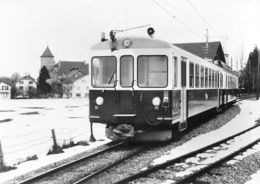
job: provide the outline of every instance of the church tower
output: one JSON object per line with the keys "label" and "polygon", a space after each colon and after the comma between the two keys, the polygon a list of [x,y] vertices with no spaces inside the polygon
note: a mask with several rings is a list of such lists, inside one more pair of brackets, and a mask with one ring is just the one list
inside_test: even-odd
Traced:
{"label": "church tower", "polygon": [[50,71],[53,67],[55,64],[54,57],[50,50],[48,46],[47,47],[43,53],[41,57],[41,69],[43,66],[47,66],[45,67]]}

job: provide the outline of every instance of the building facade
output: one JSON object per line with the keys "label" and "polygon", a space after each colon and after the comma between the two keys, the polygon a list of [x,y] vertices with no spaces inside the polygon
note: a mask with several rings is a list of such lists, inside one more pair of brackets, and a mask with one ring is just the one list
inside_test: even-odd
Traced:
{"label": "building facade", "polygon": [[82,77],[73,82],[72,87],[70,94],[71,97],[74,98],[87,98],[89,93],[90,77],[89,75],[86,75]]}
{"label": "building facade", "polygon": [[7,99],[11,99],[11,86],[5,83],[0,81],[0,100]]}
{"label": "building facade", "polygon": [[26,75],[20,79],[16,84],[15,87],[16,85],[17,90],[17,94],[22,96],[24,97],[30,95],[30,93],[35,93],[37,86],[35,79],[30,76],[31,75]]}

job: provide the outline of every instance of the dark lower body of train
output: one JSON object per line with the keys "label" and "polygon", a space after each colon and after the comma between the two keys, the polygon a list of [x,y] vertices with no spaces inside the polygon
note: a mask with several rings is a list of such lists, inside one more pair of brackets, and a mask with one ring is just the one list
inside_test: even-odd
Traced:
{"label": "dark lower body of train", "polygon": [[181,89],[183,90],[159,91],[154,90],[132,91],[110,90],[90,90],[89,95],[89,117],[91,123],[101,123],[106,124],[106,136],[112,140],[126,137],[130,140],[135,141],[164,141],[171,140],[177,132],[173,131],[173,126],[178,127],[177,131],[182,131],[186,129],[190,118],[201,114],[212,109],[218,111],[224,110],[227,106],[234,103],[237,98],[237,91],[234,89]]}

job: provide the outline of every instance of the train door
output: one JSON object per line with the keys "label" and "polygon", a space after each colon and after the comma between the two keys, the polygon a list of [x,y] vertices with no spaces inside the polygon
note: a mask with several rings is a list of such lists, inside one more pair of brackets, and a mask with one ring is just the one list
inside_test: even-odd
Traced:
{"label": "train door", "polygon": [[187,108],[187,92],[186,85],[187,67],[186,60],[187,59],[183,58],[181,60],[181,117],[180,124],[179,128],[181,132],[187,128]]}

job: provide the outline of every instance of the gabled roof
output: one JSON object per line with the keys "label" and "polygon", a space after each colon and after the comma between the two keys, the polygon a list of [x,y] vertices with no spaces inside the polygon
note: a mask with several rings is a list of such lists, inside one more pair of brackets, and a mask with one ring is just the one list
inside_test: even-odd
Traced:
{"label": "gabled roof", "polygon": [[12,85],[6,82],[0,80],[0,85],[2,83],[9,86],[13,86]]}
{"label": "gabled roof", "polygon": [[50,50],[48,46],[47,47],[43,53],[41,57],[54,57]]}
{"label": "gabled roof", "polygon": [[59,61],[58,65],[59,69],[59,74],[67,74],[74,70],[78,70],[79,71],[83,74],[85,75],[88,74],[88,65],[83,62],[85,61]]}
{"label": "gabled roof", "polygon": [[30,80],[34,81],[36,80],[29,75],[27,75],[23,77],[18,81],[25,80]]}
{"label": "gabled roof", "polygon": [[220,60],[226,63],[224,53],[221,44],[221,42],[217,41],[215,42],[208,42],[208,50],[206,47],[206,42],[190,43],[174,43],[174,45],[193,54],[198,56],[204,59],[204,58],[208,58],[214,60]]}

